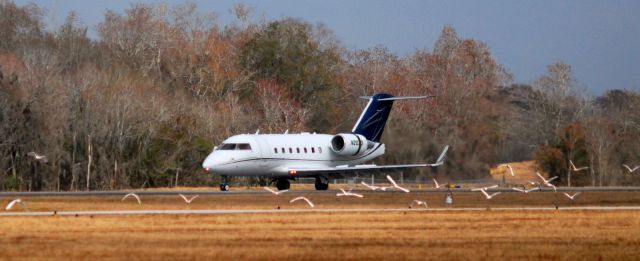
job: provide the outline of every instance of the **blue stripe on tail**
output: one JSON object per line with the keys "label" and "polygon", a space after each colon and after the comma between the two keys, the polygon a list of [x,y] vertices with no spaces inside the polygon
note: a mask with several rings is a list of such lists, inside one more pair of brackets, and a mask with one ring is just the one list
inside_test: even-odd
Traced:
{"label": "blue stripe on tail", "polygon": [[393,104],[393,100],[388,100],[380,101],[380,99],[395,97],[385,93],[380,93],[372,96],[368,106],[366,107],[352,131],[354,133],[363,135],[365,137],[370,141],[379,142],[381,138]]}

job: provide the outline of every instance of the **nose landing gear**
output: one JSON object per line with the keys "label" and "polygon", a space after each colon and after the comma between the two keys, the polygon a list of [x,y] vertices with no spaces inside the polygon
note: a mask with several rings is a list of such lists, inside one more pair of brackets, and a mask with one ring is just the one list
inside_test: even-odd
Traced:
{"label": "nose landing gear", "polygon": [[221,180],[220,189],[222,191],[228,191],[230,187],[228,183],[228,177],[226,176],[221,176]]}

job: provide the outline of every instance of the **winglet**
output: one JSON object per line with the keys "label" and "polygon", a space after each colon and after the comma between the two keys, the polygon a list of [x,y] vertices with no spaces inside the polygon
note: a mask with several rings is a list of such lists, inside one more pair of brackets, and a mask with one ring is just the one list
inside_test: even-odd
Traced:
{"label": "winglet", "polygon": [[448,152],[449,146],[450,145],[446,145],[444,149],[438,158],[435,164],[429,164],[429,166],[436,167],[434,166],[439,166],[443,164],[446,157],[446,153]]}

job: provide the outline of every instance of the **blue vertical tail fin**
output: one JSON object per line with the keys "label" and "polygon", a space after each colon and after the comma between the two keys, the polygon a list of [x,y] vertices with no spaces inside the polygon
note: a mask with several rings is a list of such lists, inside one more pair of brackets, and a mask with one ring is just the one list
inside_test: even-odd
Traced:
{"label": "blue vertical tail fin", "polygon": [[376,142],[380,141],[388,118],[395,100],[415,99],[429,98],[433,96],[417,96],[397,97],[384,93],[378,93],[371,97],[361,97],[369,100],[368,104],[353,128],[351,132],[362,135],[368,140]]}

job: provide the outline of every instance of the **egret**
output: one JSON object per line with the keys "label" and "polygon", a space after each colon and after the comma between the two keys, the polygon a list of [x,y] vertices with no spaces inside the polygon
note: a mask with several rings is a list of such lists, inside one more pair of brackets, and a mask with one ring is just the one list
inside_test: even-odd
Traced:
{"label": "egret", "polygon": [[43,155],[37,154],[37,153],[33,151],[28,153],[27,154],[27,155],[32,157],[36,160],[41,161],[45,163],[49,162],[48,161],[47,157]]}
{"label": "egret", "polygon": [[557,192],[556,186],[549,182],[555,179],[559,177],[557,176],[555,176],[551,178],[547,179],[544,178],[540,173],[536,172],[536,175],[542,179],[544,185],[548,187],[553,187],[555,193],[556,192]]}
{"label": "egret", "polygon": [[290,191],[288,190],[274,191],[274,190],[268,187],[262,187],[266,190],[276,195],[280,195],[281,194]]}
{"label": "egret", "polygon": [[179,195],[187,204],[191,204],[191,203],[194,199],[199,197],[199,195],[196,195],[190,198],[188,198],[184,195],[183,194],[179,194]]}
{"label": "egret", "polygon": [[481,191],[485,196],[488,200],[491,199],[496,196],[502,193],[503,192],[497,192],[492,194],[488,194],[484,188],[482,188],[478,190]]}
{"label": "egret", "polygon": [[356,197],[363,198],[363,195],[355,193],[353,193],[352,194],[351,189],[348,191],[343,190],[345,189],[339,189],[343,192],[339,193],[337,193],[336,196],[352,196]]}
{"label": "egret", "polygon": [[123,201],[127,198],[131,196],[134,197],[135,197],[135,198],[138,202],[140,205],[141,203],[140,197],[136,194],[134,193],[130,193],[126,195],[120,200]]}
{"label": "egret", "polygon": [[633,168],[632,168],[625,164],[622,164],[622,166],[623,166],[630,172],[628,173],[632,173],[634,172],[640,168],[640,165],[636,166]]}
{"label": "egret", "polygon": [[534,188],[530,189],[526,190],[528,189],[512,188],[513,190],[521,192],[526,194],[527,193],[538,190],[541,188]]}
{"label": "egret", "polygon": [[435,178],[432,178],[433,181],[435,185],[435,188],[438,189],[442,187],[444,185],[440,185]]}
{"label": "egret", "polygon": [[410,207],[412,207],[414,205],[418,206],[422,205],[426,208],[428,208],[428,206],[426,202],[424,201],[419,200],[415,199],[411,202]]}
{"label": "egret", "polygon": [[570,164],[573,170],[574,171],[576,172],[588,169],[590,168],[587,166],[579,168],[578,169],[570,159]]}
{"label": "egret", "polygon": [[576,192],[575,194],[571,195],[567,193],[562,193],[566,196],[571,200],[572,200],[572,201],[576,199],[574,198],[580,194],[582,193],[580,192]]}
{"label": "egret", "polygon": [[471,189],[471,191],[477,191],[486,190],[494,188],[496,188],[499,186],[497,185],[493,185],[491,186],[479,188]]}
{"label": "egret", "polygon": [[509,170],[512,176],[515,176],[514,172],[510,164],[502,164],[497,167],[507,167]]}
{"label": "egret", "polygon": [[362,180],[361,184],[374,191],[378,190],[385,191],[389,188],[392,188],[392,186],[378,187],[380,186],[370,185],[368,184],[363,181]]}
{"label": "egret", "polygon": [[388,174],[387,176],[386,176],[388,180],[392,183],[393,187],[394,187],[398,189],[407,193],[411,192],[409,190],[399,186]]}
{"label": "egret", "polygon": [[297,197],[291,200],[290,199],[290,203],[292,203],[299,200],[303,200],[307,202],[310,206],[311,207],[313,208],[314,206],[314,204],[308,199],[306,197],[300,196],[301,197]]}
{"label": "egret", "polygon": [[6,206],[5,210],[11,210],[15,205],[19,203],[23,208],[23,209],[27,209],[26,203],[24,202],[19,198],[12,201]]}

